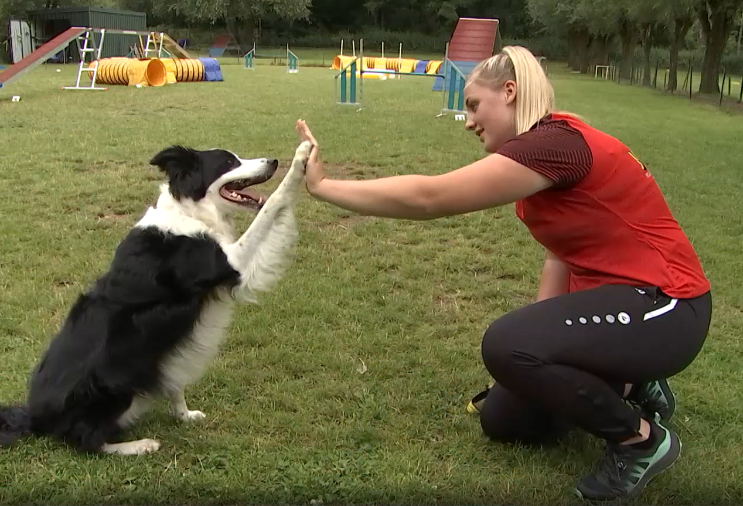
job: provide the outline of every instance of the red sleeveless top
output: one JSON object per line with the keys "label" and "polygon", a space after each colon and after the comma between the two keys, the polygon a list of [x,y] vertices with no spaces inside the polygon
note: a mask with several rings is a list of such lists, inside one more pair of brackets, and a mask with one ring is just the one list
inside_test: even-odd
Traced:
{"label": "red sleeveless top", "polygon": [[570,272],[569,290],[573,292],[608,284],[626,284],[634,286],[656,286],[669,296],[677,298],[692,298],[703,294],[711,289],[694,249],[674,218],[651,173],[623,143],[571,116],[554,113],[543,119],[530,130],[504,144],[497,152],[552,179],[555,186],[516,202],[516,213],[535,239],[567,265]]}

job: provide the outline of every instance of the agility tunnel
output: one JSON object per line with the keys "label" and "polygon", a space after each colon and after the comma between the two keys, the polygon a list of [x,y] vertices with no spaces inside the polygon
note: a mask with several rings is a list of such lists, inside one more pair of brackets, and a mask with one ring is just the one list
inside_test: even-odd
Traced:
{"label": "agility tunnel", "polygon": [[[96,78],[96,82],[101,84],[135,86],[164,86],[167,82],[167,72],[165,64],[160,59],[138,59],[122,57],[111,57],[91,62],[89,69],[98,66]],[[92,71],[89,78],[93,79]]]}
{"label": "agility tunnel", "polygon": [[205,57],[192,59],[172,59],[165,65],[173,67],[173,79],[177,82],[195,82],[206,81],[210,82],[219,81],[223,81],[223,78],[220,65],[215,58]]}
{"label": "agility tunnel", "polygon": [[[132,86],[160,86],[181,82],[224,81],[217,59],[212,58],[179,59],[175,58],[149,59],[138,59],[122,57],[111,57],[92,62],[90,68],[98,65],[96,82],[102,84]],[[94,75],[90,73],[90,80]]]}

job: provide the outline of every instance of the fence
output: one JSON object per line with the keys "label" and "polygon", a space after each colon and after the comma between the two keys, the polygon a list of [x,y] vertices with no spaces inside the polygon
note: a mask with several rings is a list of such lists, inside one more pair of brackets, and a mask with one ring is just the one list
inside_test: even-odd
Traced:
{"label": "fence", "polygon": [[[667,90],[670,69],[666,67],[661,67],[660,60],[656,60],[655,67],[651,66],[649,79],[645,79],[645,65],[639,65],[632,63],[629,80],[621,77],[620,62],[612,62],[607,65],[595,65],[590,69],[595,78],[601,78],[614,81],[620,84],[638,85],[649,81],[649,86],[655,89],[659,88],[660,76],[662,76],[662,89]],[[743,71],[736,72],[721,65],[718,75],[718,86],[719,90],[718,105],[722,105],[726,96],[740,104],[743,104]],[[693,99],[695,91],[698,92],[701,79],[701,72],[695,69],[700,65],[695,65],[694,60],[690,59],[679,63],[677,70],[677,90],[671,91],[688,94],[689,99]],[[738,87],[735,94],[733,84]]]}

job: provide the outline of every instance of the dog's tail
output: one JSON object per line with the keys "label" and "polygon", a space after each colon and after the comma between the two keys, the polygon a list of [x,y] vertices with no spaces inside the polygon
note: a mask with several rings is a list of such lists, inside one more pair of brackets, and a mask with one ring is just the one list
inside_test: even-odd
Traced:
{"label": "dog's tail", "polygon": [[19,439],[27,435],[31,432],[31,422],[27,407],[17,405],[15,406],[0,406],[0,447],[13,445]]}

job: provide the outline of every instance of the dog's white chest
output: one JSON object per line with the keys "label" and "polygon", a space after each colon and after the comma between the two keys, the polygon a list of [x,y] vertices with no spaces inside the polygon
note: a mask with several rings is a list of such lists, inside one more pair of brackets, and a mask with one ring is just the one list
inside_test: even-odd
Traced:
{"label": "dog's white chest", "polygon": [[167,391],[174,389],[181,390],[198,379],[217,355],[220,345],[226,336],[233,310],[233,304],[224,293],[222,298],[209,300],[204,306],[190,336],[163,361],[161,371],[163,378],[163,385]]}

